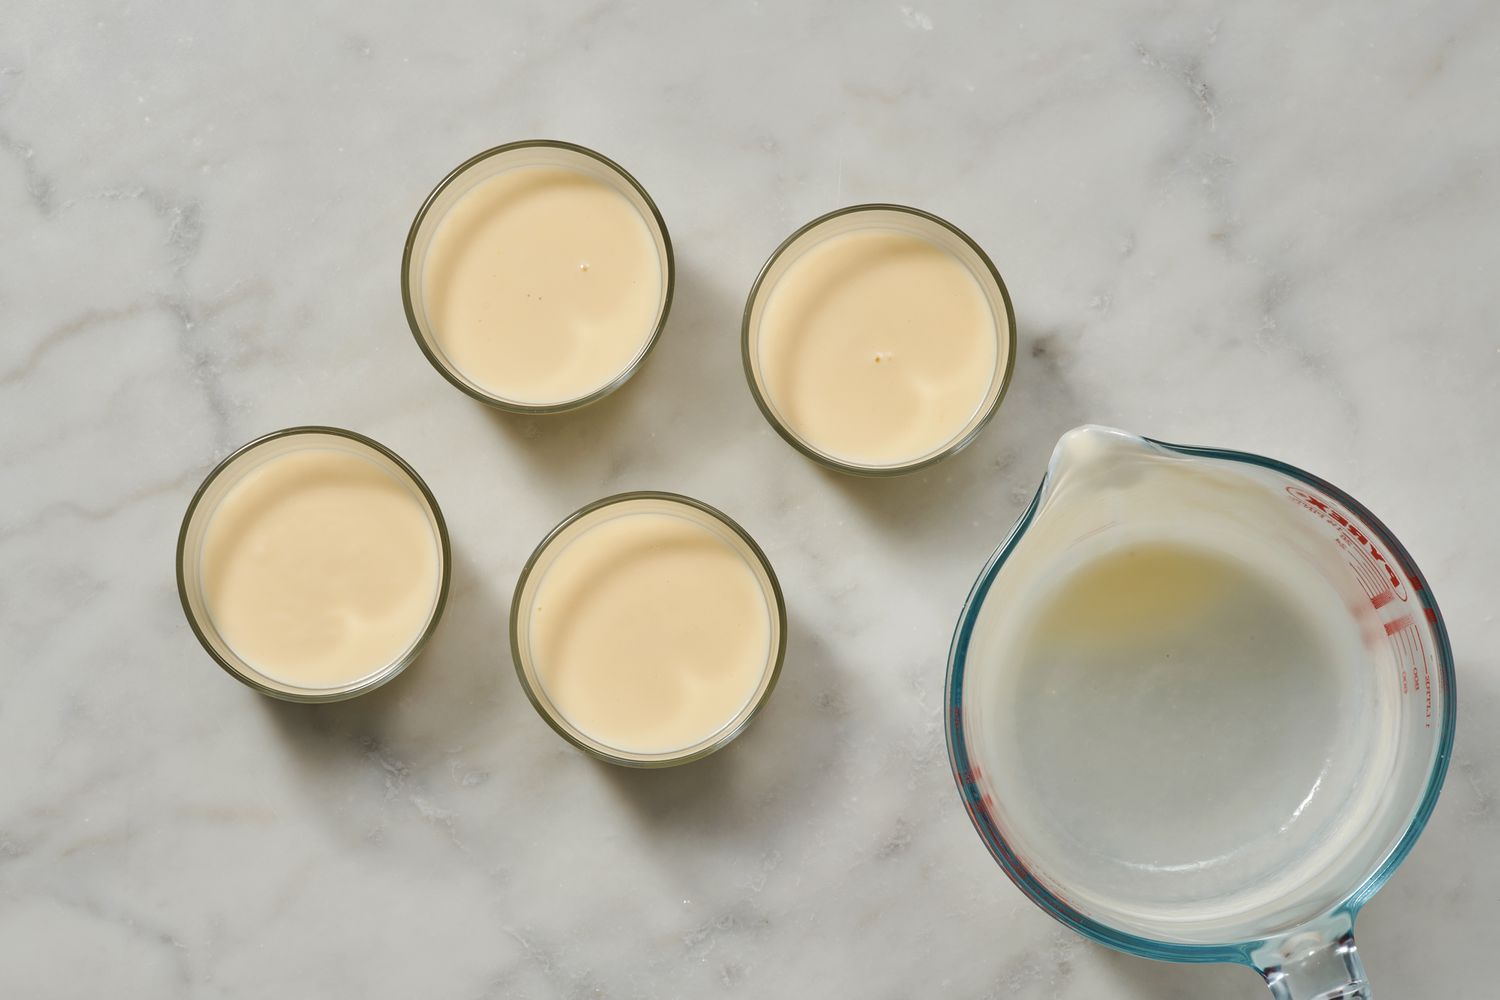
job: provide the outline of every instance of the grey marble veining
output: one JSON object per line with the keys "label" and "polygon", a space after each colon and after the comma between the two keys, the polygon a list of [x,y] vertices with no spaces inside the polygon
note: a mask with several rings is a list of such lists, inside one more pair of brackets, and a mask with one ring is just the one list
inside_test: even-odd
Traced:
{"label": "grey marble veining", "polygon": [[[1449,620],[1460,668],[1460,733],[1447,790],[1417,851],[1360,918],[1359,943],[1381,997],[1486,996],[1500,904],[1500,627],[1493,612],[1500,417],[1500,6],[1478,0],[1426,4],[968,3],[43,4],[8,7],[0,39],[0,974],[4,997],[692,997],[737,996],[1255,998],[1264,987],[1245,969],[1159,965],[1105,951],[1056,926],[1008,884],[970,829],[948,775],[940,716],[945,646],[970,581],[1029,498],[1057,434],[1082,421],[1273,454],[1327,476],[1371,504],[1427,571]],[[512,676],[504,634],[510,587],[541,533],[580,503],[623,488],[685,491],[725,508],[760,539],[785,584],[793,631],[784,679],[763,717],[726,753],[671,773],[624,773],[575,754],[536,717]],[[261,699],[214,668],[182,620],[171,571],[175,531],[191,490],[217,458],[252,435],[303,421],[346,425],[384,440],[424,474],[445,508],[455,545],[454,597],[430,650],[401,680],[358,702],[312,709]],[[742,382],[738,319],[753,273],[782,236],[817,213],[865,199],[909,202],[948,217],[989,249],[1011,287],[1021,330],[1016,380],[998,418],[971,449],[925,473],[891,482],[850,481],[812,467],[766,428]],[[623,162],[658,200],[676,245],[681,283],[665,338],[635,381],[592,409],[542,420],[495,415],[450,388],[425,363],[404,326],[397,281],[401,242],[422,196],[451,166],[482,147],[537,134],[588,143]]]}

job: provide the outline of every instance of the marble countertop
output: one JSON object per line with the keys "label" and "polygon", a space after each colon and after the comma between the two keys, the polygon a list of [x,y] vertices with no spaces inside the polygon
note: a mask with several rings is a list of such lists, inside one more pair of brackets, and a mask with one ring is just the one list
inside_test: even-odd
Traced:
{"label": "marble countertop", "polygon": [[[822,3],[120,4],[13,6],[0,33],[0,613],[0,992],[9,997],[688,997],[735,996],[1259,998],[1265,989],[1246,969],[1157,965],[1087,944],[1031,906],[992,863],[965,817],[948,771],[940,716],[945,652],[966,589],[1031,495],[1055,438],[1082,421],[1270,454],[1325,475],[1368,503],[1409,546],[1447,613],[1460,669],[1460,732],[1446,791],[1417,850],[1360,918],[1360,946],[1380,997],[1488,996],[1500,897],[1500,627],[1493,609],[1500,418],[1500,8],[1490,2],[1215,5],[1132,0],[1088,14],[1057,3]],[[665,773],[632,773],[590,761],[556,738],[521,695],[504,640],[509,594],[524,558],[550,525],[587,500],[632,487],[685,491],[724,508],[757,536],[779,572],[792,614],[787,669],[767,710],[734,746],[703,763]],[[172,576],[174,538],[190,493],[219,456],[261,432],[308,421],[348,426],[386,442],[422,472],[442,502],[455,544],[454,596],[429,652],[401,679],[363,700],[317,708],[274,703],[231,681],[204,655],[182,618]],[[893,481],[856,481],[820,471],[767,428],[744,385],[736,339],[742,302],[759,263],[790,229],[828,209],[870,199],[911,203],[952,219],[992,253],[1016,300],[1021,354],[1009,398],[975,446],[925,473]],[[429,187],[463,157],[505,140],[542,135],[580,141],[618,159],[652,191],[672,231],[681,276],[667,333],[639,376],[604,403],[571,415],[529,420],[490,412],[445,384],[415,348],[401,312],[397,267],[408,223]]]}

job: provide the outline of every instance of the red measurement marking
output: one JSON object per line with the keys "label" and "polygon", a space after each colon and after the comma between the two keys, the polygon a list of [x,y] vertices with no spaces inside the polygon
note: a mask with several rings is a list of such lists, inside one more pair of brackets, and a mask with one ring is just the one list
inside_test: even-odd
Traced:
{"label": "red measurement marking", "polygon": [[1413,616],[1408,614],[1384,624],[1384,629],[1391,643],[1391,649],[1396,658],[1403,696],[1418,691],[1424,692],[1428,702],[1429,720],[1431,699],[1430,682],[1430,666],[1421,632]]}
{"label": "red measurement marking", "polygon": [[1427,653],[1426,642],[1420,630],[1414,630],[1417,640],[1419,653],[1421,658],[1423,677],[1422,685],[1426,695],[1426,726],[1430,728],[1432,716],[1432,694],[1430,670],[1430,660]]}
{"label": "red measurement marking", "polygon": [[1389,588],[1397,599],[1406,600],[1406,591],[1402,580],[1380,548],[1370,540],[1360,526],[1330,500],[1297,487],[1287,486],[1286,491],[1295,501],[1337,529],[1340,535],[1340,542],[1348,549],[1357,550],[1362,562],[1368,563],[1382,583],[1369,593],[1371,597]]}
{"label": "red measurement marking", "polygon": [[[1416,669],[1421,665],[1422,654],[1418,649],[1410,631],[1404,631],[1398,637],[1401,641],[1401,651],[1406,652],[1406,662],[1412,665],[1412,687],[1419,691],[1422,691],[1422,677]],[[1407,684],[1406,673],[1403,669],[1401,673],[1401,689],[1406,690]]]}
{"label": "red measurement marking", "polygon": [[1349,537],[1341,536],[1337,542],[1347,555],[1349,564],[1366,596],[1376,610],[1397,599],[1382,571],[1376,566],[1364,549],[1358,546]]}
{"label": "red measurement marking", "polygon": [[1382,584],[1371,570],[1367,560],[1363,558],[1363,554],[1346,539],[1340,538],[1337,542],[1345,552],[1350,566],[1368,598],[1381,589]]}

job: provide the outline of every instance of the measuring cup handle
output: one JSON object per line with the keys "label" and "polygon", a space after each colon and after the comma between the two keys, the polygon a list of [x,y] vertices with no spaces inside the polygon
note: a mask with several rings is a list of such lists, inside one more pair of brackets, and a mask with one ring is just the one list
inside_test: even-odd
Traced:
{"label": "measuring cup handle", "polygon": [[[1252,958],[1276,1000],[1370,1000],[1371,994],[1350,925],[1329,933],[1313,930],[1299,931],[1258,948]],[[1346,917],[1342,923],[1353,923]]]}

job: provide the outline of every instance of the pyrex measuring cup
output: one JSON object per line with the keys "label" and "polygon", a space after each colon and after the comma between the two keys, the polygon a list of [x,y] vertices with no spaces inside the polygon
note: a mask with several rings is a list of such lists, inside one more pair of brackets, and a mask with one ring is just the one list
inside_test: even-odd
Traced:
{"label": "pyrex measuring cup", "polygon": [[1082,426],[1060,440],[1037,496],[981,573],[962,612],[950,653],[946,713],[950,759],[965,806],[988,849],[1017,886],[1056,919],[1109,947],[1160,960],[1249,964],[1282,1000],[1370,996],[1352,934],[1355,915],[1408,853],[1434,806],[1448,764],[1455,719],[1453,663],[1443,622],[1425,580],[1400,543],[1355,499],[1316,477],[1260,455],[1167,444],[1104,428]]}

